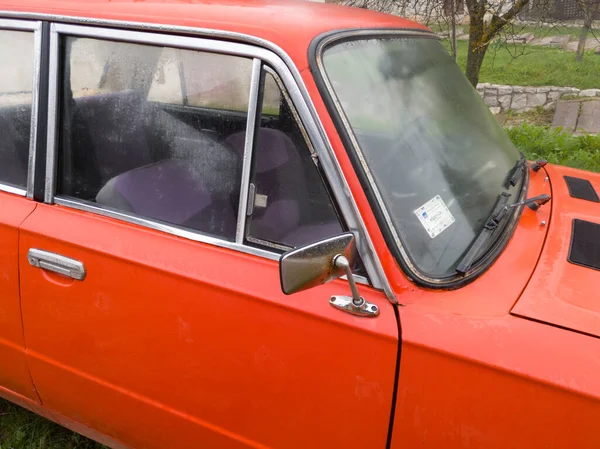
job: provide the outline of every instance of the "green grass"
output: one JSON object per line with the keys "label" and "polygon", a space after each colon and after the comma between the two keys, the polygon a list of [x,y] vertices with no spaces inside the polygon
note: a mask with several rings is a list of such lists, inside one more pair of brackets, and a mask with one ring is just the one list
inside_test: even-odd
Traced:
{"label": "green grass", "polygon": [[[535,38],[541,38],[550,36],[569,35],[572,40],[578,40],[579,38],[581,28],[576,26],[572,27],[564,26],[542,27],[530,25],[523,26],[517,23],[506,30],[506,34],[510,35],[532,33]],[[587,37],[592,37],[591,32]],[[594,34],[598,32],[598,30],[594,30]]]}
{"label": "green grass", "polygon": [[[505,29],[502,34],[503,37],[508,37],[516,35],[520,35],[530,33],[536,38],[540,38],[552,36],[558,36],[569,35],[572,40],[578,40],[579,38],[581,28],[577,26],[563,26],[559,25],[553,26],[544,26],[526,25],[515,23]],[[430,24],[429,26],[432,31],[436,32],[447,32],[450,28],[444,23],[438,24]],[[588,38],[592,38],[595,35],[600,37],[600,28],[596,26],[588,35]],[[459,34],[461,29],[463,33],[468,32],[468,25],[457,25],[457,31]]]}
{"label": "green grass", "polygon": [[559,129],[554,130],[546,126],[523,124],[518,126],[505,129],[517,148],[525,154],[528,159],[533,160],[541,158],[547,159],[551,163],[600,173],[600,135],[588,135],[574,136]]}
{"label": "green grass", "polygon": [[66,429],[0,398],[0,449],[102,449],[104,446]]}
{"label": "green grass", "polygon": [[[559,49],[543,47],[516,45],[491,44],[486,55],[480,74],[480,82],[511,85],[534,86],[567,86],[581,89],[600,88],[600,56],[591,51],[587,51],[583,61],[577,64],[574,59],[575,53]],[[467,49],[468,44],[464,41],[458,41],[458,63],[464,71],[466,65]]]}

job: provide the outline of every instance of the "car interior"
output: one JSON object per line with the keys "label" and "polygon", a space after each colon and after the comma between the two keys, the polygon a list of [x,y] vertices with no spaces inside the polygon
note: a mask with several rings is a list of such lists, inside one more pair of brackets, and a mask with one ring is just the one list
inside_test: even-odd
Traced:
{"label": "car interior", "polygon": [[[117,92],[102,92],[84,96],[73,95],[66,63],[61,104],[57,190],[58,194],[98,204],[110,209],[127,212],[199,231],[231,240],[235,238],[247,117],[247,112],[149,101],[147,83]],[[251,182],[256,186],[254,209],[247,223],[247,243],[282,250],[341,233],[342,229],[337,214],[288,102],[281,96],[278,111],[274,114],[263,113],[256,137]]]}
{"label": "car interior", "polygon": [[31,104],[18,104],[0,107],[0,131],[2,150],[0,153],[0,178],[6,183],[18,187],[24,188],[26,184],[28,169],[28,160],[30,133],[31,111]]}

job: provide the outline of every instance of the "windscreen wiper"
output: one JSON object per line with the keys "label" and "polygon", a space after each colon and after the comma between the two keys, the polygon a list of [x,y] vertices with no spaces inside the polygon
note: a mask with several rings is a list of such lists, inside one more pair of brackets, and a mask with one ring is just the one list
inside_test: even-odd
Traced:
{"label": "windscreen wiper", "polygon": [[513,168],[512,173],[505,183],[505,187],[509,189],[509,186],[515,186],[524,174],[526,170],[527,165],[527,161],[523,153],[520,153],[520,159],[518,160]]}
{"label": "windscreen wiper", "polygon": [[467,273],[479,257],[482,250],[487,244],[492,235],[502,222],[509,215],[507,212],[511,209],[521,206],[526,205],[533,210],[537,210],[552,198],[548,195],[544,194],[507,205],[508,200],[511,195],[507,192],[503,192],[498,199],[497,203],[490,217],[477,237],[472,245],[463,257],[456,268],[456,272],[463,274]]}
{"label": "windscreen wiper", "polygon": [[[504,184],[505,188],[509,188],[509,186],[514,186],[518,183],[525,173],[528,167],[527,161],[523,153],[520,153],[520,159],[518,160],[513,168],[511,175]],[[539,170],[549,163],[544,159],[537,159],[531,167],[534,172],[540,171]]]}

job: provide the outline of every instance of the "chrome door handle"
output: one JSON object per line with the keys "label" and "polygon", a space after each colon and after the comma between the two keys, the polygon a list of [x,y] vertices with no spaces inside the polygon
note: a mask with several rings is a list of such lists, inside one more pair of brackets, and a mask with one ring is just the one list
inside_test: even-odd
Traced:
{"label": "chrome door handle", "polygon": [[57,254],[33,248],[28,251],[28,261],[32,266],[56,273],[78,280],[83,280],[86,275],[84,264],[80,261]]}

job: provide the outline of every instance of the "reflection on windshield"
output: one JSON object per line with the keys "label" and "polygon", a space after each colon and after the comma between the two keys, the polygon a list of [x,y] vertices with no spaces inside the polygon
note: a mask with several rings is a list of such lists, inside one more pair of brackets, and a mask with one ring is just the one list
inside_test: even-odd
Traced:
{"label": "reflection on windshield", "polygon": [[419,38],[397,39],[369,39],[342,43],[326,50],[323,57],[326,72],[351,126],[380,193],[395,230],[400,236],[413,262],[421,272],[431,277],[441,278],[453,275],[458,261],[479,232],[493,208],[508,173],[519,158],[519,154],[480,98],[438,40]]}

